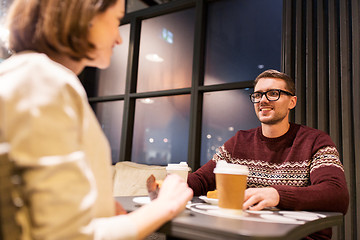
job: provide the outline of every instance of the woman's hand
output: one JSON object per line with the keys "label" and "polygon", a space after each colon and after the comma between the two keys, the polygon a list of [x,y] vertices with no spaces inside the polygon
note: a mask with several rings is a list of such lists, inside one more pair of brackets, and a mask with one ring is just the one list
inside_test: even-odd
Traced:
{"label": "woman's hand", "polygon": [[193,192],[191,188],[189,188],[187,184],[182,178],[175,174],[171,174],[167,176],[162,185],[157,199],[155,200],[161,202],[162,206],[169,210],[169,219],[174,217],[180,212],[184,209],[188,201],[192,199],[193,195]]}
{"label": "woman's hand", "polygon": [[129,218],[137,225],[138,233],[137,239],[144,239],[148,235],[153,232],[166,222],[172,219],[178,214],[185,209],[187,202],[192,199],[193,195],[192,189],[188,187],[187,183],[183,179],[177,175],[172,174],[167,176],[162,185],[160,189],[158,197],[149,203],[145,205],[137,210],[128,214]]}

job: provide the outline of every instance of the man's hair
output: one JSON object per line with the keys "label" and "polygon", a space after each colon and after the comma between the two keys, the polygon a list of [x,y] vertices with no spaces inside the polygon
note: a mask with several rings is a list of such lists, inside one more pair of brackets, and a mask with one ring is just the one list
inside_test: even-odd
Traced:
{"label": "man's hair", "polygon": [[104,12],[110,7],[116,4],[117,0],[25,0],[15,0],[10,8],[7,20],[7,24],[9,31],[9,47],[11,51],[16,52],[31,50],[47,54],[52,53],[58,53],[65,54],[75,60],[79,60],[85,58],[90,58],[88,53],[96,47],[88,39],[90,21],[98,14]]}
{"label": "man's hair", "polygon": [[295,84],[291,77],[284,73],[280,72],[279,71],[270,69],[263,72],[259,75],[257,77],[254,82],[254,87],[255,87],[260,79],[265,78],[275,78],[284,80],[286,84],[286,90],[294,94],[295,94],[296,89],[295,88]]}

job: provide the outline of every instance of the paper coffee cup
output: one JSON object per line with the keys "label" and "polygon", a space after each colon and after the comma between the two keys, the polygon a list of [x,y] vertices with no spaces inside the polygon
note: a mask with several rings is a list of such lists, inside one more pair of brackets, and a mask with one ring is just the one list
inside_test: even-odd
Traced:
{"label": "paper coffee cup", "polygon": [[185,181],[186,183],[187,179],[189,170],[188,164],[185,162],[181,162],[178,164],[168,164],[168,166],[166,168],[167,174],[176,174],[183,178]]}
{"label": "paper coffee cup", "polygon": [[235,213],[241,213],[244,199],[244,194],[247,184],[247,177],[249,173],[248,168],[245,166],[237,164],[231,164],[224,161],[218,161],[216,167],[214,171],[216,179],[216,187],[218,192],[219,208],[233,211]]}

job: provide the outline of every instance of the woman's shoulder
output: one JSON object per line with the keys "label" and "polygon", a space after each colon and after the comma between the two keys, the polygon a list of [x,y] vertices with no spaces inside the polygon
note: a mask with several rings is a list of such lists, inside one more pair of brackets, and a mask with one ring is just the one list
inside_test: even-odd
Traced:
{"label": "woman's shoulder", "polygon": [[28,77],[35,76],[39,76],[48,74],[54,77],[58,76],[59,74],[74,75],[70,70],[59,64],[50,59],[46,54],[29,51],[13,54],[12,56],[1,63],[0,67],[0,71],[3,76],[6,76],[6,74],[28,74]]}
{"label": "woman's shoulder", "polygon": [[1,78],[0,85],[2,84],[6,87],[6,91],[9,93],[14,90],[27,88],[30,91],[34,90],[38,92],[42,89],[48,91],[48,92],[59,91],[69,87],[74,89],[82,95],[84,94],[83,88],[78,78],[73,72],[62,65],[53,61],[45,54],[29,51],[15,54],[0,64],[0,76]]}

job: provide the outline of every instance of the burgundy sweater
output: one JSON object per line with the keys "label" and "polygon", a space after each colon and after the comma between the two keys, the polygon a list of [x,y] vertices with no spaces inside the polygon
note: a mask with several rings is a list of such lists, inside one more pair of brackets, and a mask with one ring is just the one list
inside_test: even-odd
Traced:
{"label": "burgundy sweater", "polygon": [[[294,210],[327,211],[347,213],[349,201],[349,195],[343,168],[339,158],[339,154],[329,135],[324,132],[298,124],[291,123],[288,132],[279,138],[268,138],[263,135],[260,127],[244,131],[239,131],[223,145],[210,161],[193,173],[189,174],[188,183],[193,190],[195,195],[206,195],[207,191],[214,190],[216,186],[215,177],[213,171],[218,160],[225,160],[229,162],[248,166],[249,172],[247,187],[274,187],[280,195],[280,201],[277,207],[281,209]],[[311,235],[309,239],[331,239],[331,228]]]}

